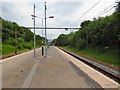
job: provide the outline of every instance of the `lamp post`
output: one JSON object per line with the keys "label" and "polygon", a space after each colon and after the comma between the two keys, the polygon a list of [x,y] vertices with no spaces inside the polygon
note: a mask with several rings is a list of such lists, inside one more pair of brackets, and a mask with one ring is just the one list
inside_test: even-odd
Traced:
{"label": "lamp post", "polygon": [[[43,18],[33,15],[30,16],[38,18],[42,20],[42,56],[44,56],[44,46],[43,45],[44,40],[43,36],[44,38],[43,33],[43,21],[45,18]],[[50,17],[46,17],[46,20],[48,18],[54,18],[54,16],[48,16]],[[45,40],[46,42],[46,37]],[[34,18],[33,17],[33,19],[34,19]],[[45,43],[45,45],[46,45],[46,44]],[[46,47],[45,46],[45,48],[46,48]]]}
{"label": "lamp post", "polygon": [[35,3],[34,6],[34,15],[33,19],[34,23],[34,58],[36,58],[36,41],[35,28]]}
{"label": "lamp post", "polygon": [[[42,39],[42,56],[44,56],[44,50],[43,43],[44,39],[43,41],[44,38],[43,38]],[[43,37],[43,20],[44,19],[46,18],[42,18],[38,17],[38,18],[42,19],[42,38]],[[46,39],[46,33],[45,35],[45,58],[46,56],[46,41],[47,37]],[[45,19],[50,18],[54,18],[54,16],[50,16]],[[46,30],[45,29],[45,31],[46,31]]]}
{"label": "lamp post", "polygon": [[[47,46],[46,48],[47,44],[47,37],[46,24],[46,18],[47,20],[46,15],[46,11],[47,9],[46,4],[46,0],[45,3],[45,57],[47,57]],[[49,18],[54,18],[54,16],[50,16]]]}
{"label": "lamp post", "polygon": [[45,18],[41,18],[37,16],[33,15],[30,16],[38,18],[42,20],[42,57],[44,55],[44,51],[43,42],[43,19]]}
{"label": "lamp post", "polygon": [[45,22],[45,57],[47,57],[47,36],[46,23],[46,19],[49,18],[54,18],[54,16],[48,16],[50,17],[46,17]]}
{"label": "lamp post", "polygon": [[42,56],[44,56],[44,51],[43,40],[44,39],[43,36],[43,18],[41,18],[42,20]]}
{"label": "lamp post", "polygon": [[45,58],[47,55],[47,50],[46,45],[47,43],[46,38],[47,40],[46,31],[46,8],[47,10],[46,4],[46,0],[45,3]]}
{"label": "lamp post", "polygon": [[34,26],[34,58],[36,58],[36,41],[35,28],[35,16],[36,18],[35,13],[35,4],[32,6],[34,6],[33,10],[33,14],[35,15],[31,15],[33,20]]}

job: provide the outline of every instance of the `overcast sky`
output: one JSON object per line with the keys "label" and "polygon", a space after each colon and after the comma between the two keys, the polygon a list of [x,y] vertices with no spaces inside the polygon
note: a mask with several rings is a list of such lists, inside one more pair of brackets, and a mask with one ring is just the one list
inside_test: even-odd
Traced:
{"label": "overcast sky", "polygon": [[[47,27],[79,27],[81,22],[85,20],[91,20],[99,13],[114,3],[116,6],[115,1],[119,1],[117,0],[46,0],[47,4],[47,16],[54,16],[54,18],[51,18],[47,19]],[[0,17],[1,17],[7,20],[16,22],[17,23],[21,26],[33,26],[33,21],[31,15],[32,13],[33,15],[33,4],[37,5],[36,6],[36,16],[43,17],[44,17],[44,2],[45,0],[9,0],[2,0],[0,3],[2,15],[1,13]],[[49,30],[48,28],[47,33],[48,40],[49,39],[53,39],[58,37],[58,35],[63,33],[66,34],[70,33],[70,31],[60,30]],[[94,5],[97,3],[98,2],[100,3],[98,4],[85,15],[81,18],[80,17],[88,10]],[[36,17],[36,26],[40,26],[41,28],[41,19],[37,19]],[[113,13],[115,9],[113,9],[102,15],[103,16],[109,15]],[[40,30],[36,30],[36,33],[41,35],[42,31]]]}

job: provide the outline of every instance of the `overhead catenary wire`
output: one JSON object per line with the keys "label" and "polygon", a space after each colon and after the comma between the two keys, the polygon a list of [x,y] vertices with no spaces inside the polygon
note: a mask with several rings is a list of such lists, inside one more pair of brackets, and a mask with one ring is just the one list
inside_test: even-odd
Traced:
{"label": "overhead catenary wire", "polygon": [[110,5],[110,6],[106,8],[102,11],[96,15],[95,14],[94,18],[100,15],[100,14],[105,12],[110,8],[116,5],[114,4]]}
{"label": "overhead catenary wire", "polygon": [[100,0],[96,3],[89,9],[81,16],[75,21],[71,24],[68,26],[72,26],[74,24],[84,16],[97,5],[102,1]]}
{"label": "overhead catenary wire", "polygon": [[104,14],[113,9],[115,6],[113,6],[113,7],[102,13],[97,17],[99,17]]}

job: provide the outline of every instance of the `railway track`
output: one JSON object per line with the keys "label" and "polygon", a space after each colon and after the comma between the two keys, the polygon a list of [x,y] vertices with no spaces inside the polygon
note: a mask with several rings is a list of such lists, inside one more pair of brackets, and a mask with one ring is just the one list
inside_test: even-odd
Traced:
{"label": "railway track", "polygon": [[119,83],[120,83],[120,72],[118,71],[116,71],[112,69],[107,67],[108,66],[103,65],[91,60],[85,58],[71,52],[59,47],[59,49],[60,49],[74,57],[88,65],[93,68],[107,76],[112,79]]}

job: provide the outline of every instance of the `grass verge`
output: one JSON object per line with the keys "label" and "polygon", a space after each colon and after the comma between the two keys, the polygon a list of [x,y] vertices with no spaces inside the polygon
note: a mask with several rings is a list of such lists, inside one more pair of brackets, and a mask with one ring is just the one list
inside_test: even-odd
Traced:
{"label": "grass verge", "polygon": [[69,51],[70,51],[79,55],[87,58],[98,62],[101,63],[102,63],[110,67],[116,68],[120,67],[120,63],[118,55],[118,48],[112,48],[106,51],[102,51],[102,48],[98,47],[94,47],[93,49],[93,47],[89,48],[86,48],[79,50],[78,49],[74,47],[63,46],[61,47]]}
{"label": "grass verge", "polygon": [[[0,48],[1,53],[0,58],[2,54],[2,58],[6,58],[12,56],[16,55],[15,54],[15,47],[12,46],[12,45],[6,44],[1,45],[2,48]],[[23,48],[21,49],[17,49],[17,54],[23,53],[27,51],[32,50],[34,48],[29,49],[27,48]],[[35,48],[40,48],[40,46],[38,46]]]}
{"label": "grass verge", "polygon": [[10,45],[4,44],[6,45],[2,45],[2,55],[4,55],[12,53],[15,51],[15,47],[14,47]]}

